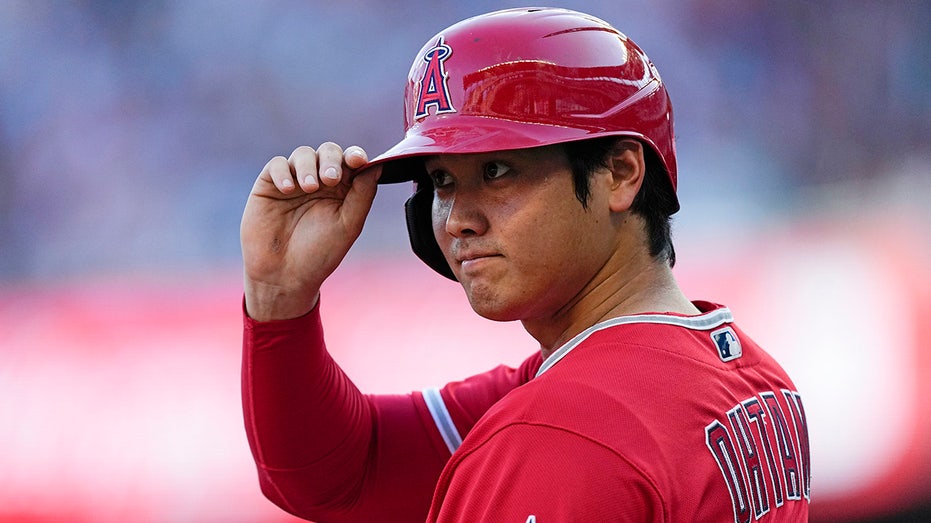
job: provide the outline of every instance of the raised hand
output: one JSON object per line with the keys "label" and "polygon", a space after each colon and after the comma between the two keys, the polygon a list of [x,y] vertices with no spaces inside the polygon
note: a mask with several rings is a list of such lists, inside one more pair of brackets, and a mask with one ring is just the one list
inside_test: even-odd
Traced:
{"label": "raised hand", "polygon": [[367,163],[367,155],[362,148],[354,146],[343,149],[335,143],[327,142],[316,149],[306,146],[297,147],[288,158],[276,156],[267,163],[257,178],[247,201],[241,224],[241,241],[244,264],[244,283],[246,310],[251,317],[260,321],[298,317],[308,312],[315,306],[322,283],[337,267],[360,234],[376,193],[376,181],[382,167],[358,170]]}

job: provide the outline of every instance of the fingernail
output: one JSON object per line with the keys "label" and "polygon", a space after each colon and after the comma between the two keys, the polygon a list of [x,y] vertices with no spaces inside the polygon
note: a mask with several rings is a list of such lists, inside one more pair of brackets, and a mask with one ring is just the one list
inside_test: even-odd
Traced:
{"label": "fingernail", "polygon": [[331,167],[324,172],[324,176],[330,179],[335,179],[338,177],[338,173],[336,169],[337,168]]}
{"label": "fingernail", "polygon": [[282,182],[282,187],[285,188],[290,189],[288,188],[293,188],[293,183],[291,179],[284,179]]}

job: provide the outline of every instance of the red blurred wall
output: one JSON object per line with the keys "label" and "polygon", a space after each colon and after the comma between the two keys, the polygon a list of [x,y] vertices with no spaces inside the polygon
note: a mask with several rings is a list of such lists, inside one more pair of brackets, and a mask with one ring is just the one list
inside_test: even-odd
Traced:
{"label": "red blurred wall", "polygon": [[[242,427],[239,394],[241,291],[238,268],[215,274],[136,275],[50,283],[6,284],[0,291],[0,521],[287,521],[291,518],[263,499],[259,493]],[[827,224],[774,232],[763,241],[729,249],[689,246],[680,250],[677,274],[690,296],[728,304],[744,328],[784,363],[805,397],[812,442],[812,521],[846,521],[889,514],[931,498],[931,325],[931,279],[926,268],[931,256],[905,224]],[[331,350],[364,391],[397,392],[441,384],[504,362],[516,364],[536,348],[518,325],[486,322],[472,314],[455,284],[444,280],[411,258],[374,261],[351,257],[324,288],[323,309]]]}

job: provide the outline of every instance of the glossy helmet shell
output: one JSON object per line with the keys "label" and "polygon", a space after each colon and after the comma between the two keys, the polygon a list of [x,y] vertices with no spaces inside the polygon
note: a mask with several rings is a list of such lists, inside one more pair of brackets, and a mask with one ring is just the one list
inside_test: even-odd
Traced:
{"label": "glossy helmet shell", "polygon": [[[379,183],[417,181],[417,193],[432,192],[419,157],[440,154],[458,154],[529,148],[605,136],[626,136],[641,140],[661,164],[674,196],[677,182],[672,107],[664,85],[653,63],[635,43],[604,21],[584,13],[556,8],[525,8],[499,11],[470,18],[449,27],[428,40],[416,57],[410,71],[404,97],[405,138],[370,163],[384,165]],[[453,277],[434,240],[427,194],[418,199],[408,202],[408,225],[414,252],[442,275]]]}

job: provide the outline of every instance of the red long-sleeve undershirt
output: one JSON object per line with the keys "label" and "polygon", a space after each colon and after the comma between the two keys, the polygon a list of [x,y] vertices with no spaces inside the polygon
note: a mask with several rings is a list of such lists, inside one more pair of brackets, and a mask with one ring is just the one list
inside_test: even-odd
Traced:
{"label": "red long-sleeve undershirt", "polygon": [[[423,521],[428,511],[435,484],[450,454],[420,393],[401,395],[363,395],[327,353],[318,306],[306,316],[286,321],[257,322],[244,314],[242,393],[245,426],[263,493],[276,504],[295,515],[320,522],[367,521],[400,522]],[[447,384],[440,392],[459,433],[464,436],[489,407],[513,388],[528,381],[542,362],[538,352],[516,369],[500,367],[461,382]]]}

